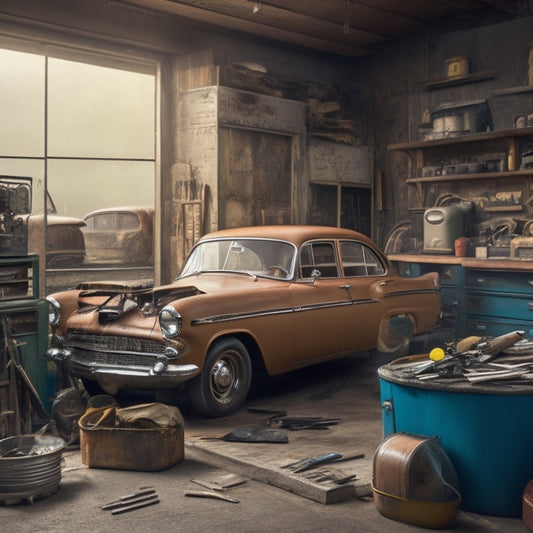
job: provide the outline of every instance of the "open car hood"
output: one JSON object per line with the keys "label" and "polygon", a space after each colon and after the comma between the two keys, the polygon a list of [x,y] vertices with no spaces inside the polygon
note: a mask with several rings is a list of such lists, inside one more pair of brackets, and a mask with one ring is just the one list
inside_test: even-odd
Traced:
{"label": "open car hood", "polygon": [[136,309],[146,316],[155,316],[161,308],[173,301],[202,293],[198,288],[192,285],[179,287],[168,285],[154,289],[152,282],[137,280],[129,282],[85,282],[79,285],[78,303],[80,311],[92,307],[98,310],[99,322],[104,323],[115,321],[125,314]]}

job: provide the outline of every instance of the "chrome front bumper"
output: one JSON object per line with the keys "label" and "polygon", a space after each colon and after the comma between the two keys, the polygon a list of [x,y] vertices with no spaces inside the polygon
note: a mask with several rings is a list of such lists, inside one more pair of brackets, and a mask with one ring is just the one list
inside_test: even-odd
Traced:
{"label": "chrome front bumper", "polygon": [[123,389],[153,390],[174,388],[186,381],[200,374],[200,369],[197,365],[191,364],[178,365],[170,364],[158,357],[152,357],[153,364],[149,365],[122,365],[80,360],[71,350],[54,347],[47,350],[47,358],[59,364],[66,365],[67,372],[72,375],[98,382],[104,390],[115,391]]}

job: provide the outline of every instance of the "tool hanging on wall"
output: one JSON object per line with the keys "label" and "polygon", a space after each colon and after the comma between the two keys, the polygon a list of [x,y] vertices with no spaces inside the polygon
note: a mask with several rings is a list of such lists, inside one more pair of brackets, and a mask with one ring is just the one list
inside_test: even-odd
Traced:
{"label": "tool hanging on wall", "polygon": [[3,341],[0,373],[6,372],[8,380],[7,402],[4,395],[0,395],[0,419],[3,423],[0,428],[5,435],[0,434],[0,438],[24,434],[33,433],[33,421],[39,420],[45,422],[49,420],[48,414],[35,388],[31,382],[22,365],[22,359],[19,348],[19,343],[12,334],[9,317],[1,312],[0,319],[1,336]]}

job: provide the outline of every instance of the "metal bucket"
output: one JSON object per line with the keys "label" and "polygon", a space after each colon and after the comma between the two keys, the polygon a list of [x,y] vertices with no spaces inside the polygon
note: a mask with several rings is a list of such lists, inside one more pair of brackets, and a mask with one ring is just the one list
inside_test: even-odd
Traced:
{"label": "metal bucket", "polygon": [[457,508],[461,500],[458,479],[455,469],[448,457],[436,440],[421,436],[398,433],[385,438],[378,448],[374,456],[372,485],[376,507],[382,515],[395,520],[429,528],[445,528],[451,524],[455,516]]}
{"label": "metal bucket", "polygon": [[66,443],[63,439],[50,436],[28,435],[21,435],[0,440],[0,501],[6,505],[17,503],[24,500],[31,502],[54,493],[58,490],[61,477],[61,455]]}

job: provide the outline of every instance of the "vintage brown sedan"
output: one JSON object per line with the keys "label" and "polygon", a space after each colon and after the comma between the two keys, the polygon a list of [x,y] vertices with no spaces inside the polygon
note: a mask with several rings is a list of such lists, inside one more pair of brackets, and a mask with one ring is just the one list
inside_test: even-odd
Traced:
{"label": "vintage brown sedan", "polygon": [[262,226],[219,231],[205,236],[193,248],[179,277],[171,284],[155,288],[132,284],[87,283],[74,290],[49,296],[50,319],[54,332],[49,358],[67,363],[70,374],[96,383],[112,395],[120,389],[173,389],[184,383],[193,406],[205,416],[221,416],[235,411],[245,400],[253,378],[262,373],[275,375],[356,352],[378,349],[400,355],[408,345],[410,336],[429,331],[438,321],[441,306],[438,274],[430,273],[417,278],[403,278],[397,275],[384,255],[369,238],[352,230],[309,226]]}

